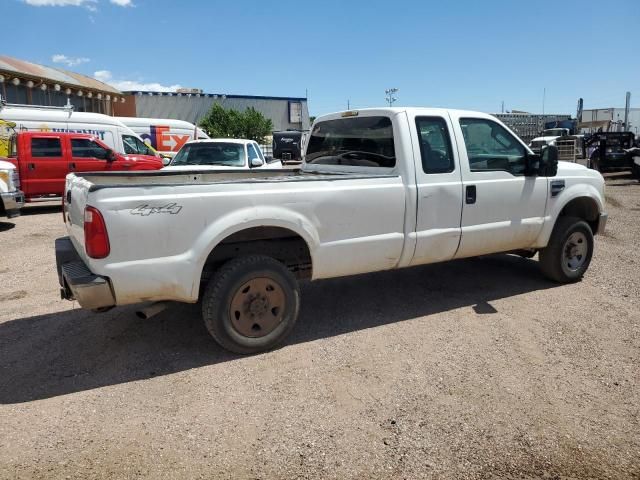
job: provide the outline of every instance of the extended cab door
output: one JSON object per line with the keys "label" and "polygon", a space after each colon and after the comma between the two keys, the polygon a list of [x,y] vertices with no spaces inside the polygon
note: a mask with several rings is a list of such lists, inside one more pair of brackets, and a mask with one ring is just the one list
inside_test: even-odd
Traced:
{"label": "extended cab door", "polygon": [[416,175],[417,201],[416,246],[411,266],[448,260],[454,257],[459,245],[461,233],[462,194],[461,173],[457,153],[453,146],[450,119],[445,110],[440,115],[418,116],[409,119],[414,152]]}
{"label": "extended cab door", "polygon": [[547,194],[547,177],[525,176],[527,148],[515,135],[491,117],[465,116],[464,112],[452,112],[451,116],[460,154],[463,184],[462,237],[456,258],[460,258],[527,248],[533,245],[543,225]]}
{"label": "extended cab door", "polygon": [[48,195],[62,195],[64,190],[65,178],[68,171],[64,156],[63,145],[60,137],[32,134],[28,134],[24,139],[19,139],[18,159],[20,164],[20,171],[22,188],[27,198]]}

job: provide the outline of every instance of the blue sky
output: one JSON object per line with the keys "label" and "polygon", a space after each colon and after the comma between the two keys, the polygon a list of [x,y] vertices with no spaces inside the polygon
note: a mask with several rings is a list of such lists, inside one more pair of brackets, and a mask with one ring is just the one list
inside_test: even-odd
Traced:
{"label": "blue sky", "polygon": [[640,0],[539,2],[511,0],[388,1],[368,0],[279,1],[209,0],[0,0],[4,43],[2,54],[68,69],[103,79],[121,88],[197,87],[211,93],[287,96],[308,96],[311,115],[345,109],[349,100],[352,108],[383,105],[385,88],[397,87],[398,106],[438,106],[496,112],[504,100],[506,108],[540,112],[546,87],[545,112],[574,113],[578,97],[585,98],[585,108],[623,106],[625,91],[632,91],[632,106],[640,106]]}

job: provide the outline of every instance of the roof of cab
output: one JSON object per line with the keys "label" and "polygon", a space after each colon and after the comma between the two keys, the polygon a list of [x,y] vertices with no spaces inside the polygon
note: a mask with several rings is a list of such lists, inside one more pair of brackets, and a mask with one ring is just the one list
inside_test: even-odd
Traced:
{"label": "roof of cab", "polygon": [[320,116],[315,120],[318,121],[328,118],[350,118],[357,117],[359,113],[372,113],[384,115],[396,115],[401,113],[429,115],[438,114],[442,115],[445,112],[455,113],[460,116],[468,115],[474,117],[495,118],[487,113],[475,111],[433,107],[378,107],[376,108],[371,108],[355,109],[335,112]]}

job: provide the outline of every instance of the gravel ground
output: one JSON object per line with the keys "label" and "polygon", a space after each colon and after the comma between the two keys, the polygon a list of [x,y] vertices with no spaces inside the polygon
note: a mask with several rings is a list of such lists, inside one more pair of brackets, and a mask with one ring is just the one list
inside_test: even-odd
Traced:
{"label": "gravel ground", "polygon": [[607,195],[610,220],[607,234],[598,238],[591,270],[581,283],[559,287],[543,279],[534,260],[503,255],[315,283],[304,286],[301,318],[289,342],[277,351],[245,358],[222,351],[207,334],[195,306],[176,306],[147,321],[136,318],[132,307],[95,315],[59,298],[53,255],[53,238],[65,234],[58,207],[28,207],[22,217],[0,225],[0,478],[546,478],[640,478],[639,382],[640,378],[640,184],[630,178],[613,177],[608,180]]}

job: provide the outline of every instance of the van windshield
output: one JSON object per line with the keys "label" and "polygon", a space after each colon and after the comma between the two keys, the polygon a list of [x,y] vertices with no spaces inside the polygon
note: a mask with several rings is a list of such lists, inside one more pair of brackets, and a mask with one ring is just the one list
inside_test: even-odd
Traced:
{"label": "van windshield", "polygon": [[192,143],[187,144],[180,150],[171,163],[172,166],[181,165],[214,165],[243,167],[246,163],[246,156],[243,144],[221,142]]}

